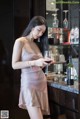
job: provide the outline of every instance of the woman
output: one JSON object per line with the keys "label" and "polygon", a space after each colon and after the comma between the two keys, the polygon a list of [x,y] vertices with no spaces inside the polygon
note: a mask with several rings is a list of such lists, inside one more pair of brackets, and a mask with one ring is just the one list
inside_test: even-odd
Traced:
{"label": "woman", "polygon": [[[50,58],[44,59],[40,50],[46,50],[48,49],[47,29],[47,24],[45,19],[41,16],[36,16],[32,19],[20,38],[16,39],[15,43],[14,44],[13,52],[12,57],[12,65],[13,69],[21,69],[21,84],[19,100],[19,107],[25,109],[27,109],[30,117],[30,119],[43,119],[43,114],[49,114],[48,98],[47,91],[47,83],[45,75],[43,71],[42,72],[42,68],[46,66],[48,64],[44,61],[48,61],[51,60]],[[34,41],[35,40],[39,40],[40,45],[40,49],[39,48]]]}

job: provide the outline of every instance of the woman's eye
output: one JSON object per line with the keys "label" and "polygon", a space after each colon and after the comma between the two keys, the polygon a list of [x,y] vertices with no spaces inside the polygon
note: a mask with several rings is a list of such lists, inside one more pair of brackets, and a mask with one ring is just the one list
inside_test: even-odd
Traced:
{"label": "woman's eye", "polygon": [[40,31],[40,29],[37,30]]}

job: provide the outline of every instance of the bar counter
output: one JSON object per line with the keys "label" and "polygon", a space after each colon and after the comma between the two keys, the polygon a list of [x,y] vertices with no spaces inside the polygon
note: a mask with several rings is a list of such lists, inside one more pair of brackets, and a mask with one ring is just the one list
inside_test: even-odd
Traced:
{"label": "bar counter", "polygon": [[67,85],[65,81],[57,81],[59,82],[51,80],[47,80],[49,86],[63,90],[68,91],[74,93],[79,94],[78,85],[78,81],[74,81],[74,85]]}
{"label": "bar counter", "polygon": [[[78,86],[78,81],[76,80],[74,80],[74,85],[67,85],[67,81],[65,81],[63,77],[65,76],[61,75],[63,76],[59,75],[51,74],[52,76],[47,75],[47,79],[48,93],[49,99],[50,109],[51,115],[51,119],[56,119],[54,118],[58,119],[58,117],[60,114],[64,114],[66,117],[66,119],[80,119],[80,96]],[[53,78],[57,76],[58,78],[58,80],[53,80],[57,78]]]}

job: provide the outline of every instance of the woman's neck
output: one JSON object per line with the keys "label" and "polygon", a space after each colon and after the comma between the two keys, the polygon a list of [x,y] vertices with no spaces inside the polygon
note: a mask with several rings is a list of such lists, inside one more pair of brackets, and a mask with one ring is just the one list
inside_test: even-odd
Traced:
{"label": "woman's neck", "polygon": [[30,34],[26,36],[26,40],[27,39],[30,41],[34,41],[33,36],[32,38],[32,34],[31,36]]}
{"label": "woman's neck", "polygon": [[28,39],[30,40],[28,41],[34,41],[34,39],[32,35],[32,33],[31,33],[25,37]]}

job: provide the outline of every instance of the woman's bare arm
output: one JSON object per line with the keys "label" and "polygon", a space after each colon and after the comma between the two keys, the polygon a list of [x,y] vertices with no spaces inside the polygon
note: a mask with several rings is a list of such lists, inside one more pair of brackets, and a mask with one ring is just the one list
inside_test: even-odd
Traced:
{"label": "woman's bare arm", "polygon": [[[13,54],[12,54],[12,67],[13,69],[22,69],[22,68],[30,67],[30,66],[40,66],[41,67],[41,66],[46,66],[48,64],[45,62],[46,59],[45,59],[41,56],[41,58],[40,59],[34,60],[33,61],[21,61],[22,48],[23,48],[24,42],[21,39],[18,39],[16,40],[13,48]],[[41,55],[41,54],[40,54]]]}
{"label": "woman's bare arm", "polygon": [[21,54],[23,46],[24,45],[22,40],[18,39],[15,41],[15,43],[13,48],[12,59],[12,68],[15,69],[21,69],[27,67],[29,67],[35,64],[34,63],[33,61],[23,61],[19,60],[21,59]]}

